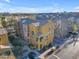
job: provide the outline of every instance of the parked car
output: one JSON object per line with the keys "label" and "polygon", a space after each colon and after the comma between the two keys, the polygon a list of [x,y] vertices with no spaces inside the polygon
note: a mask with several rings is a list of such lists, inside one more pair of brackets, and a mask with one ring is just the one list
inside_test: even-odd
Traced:
{"label": "parked car", "polygon": [[36,53],[35,52],[32,52],[28,53],[28,55],[29,59],[38,59],[38,57]]}

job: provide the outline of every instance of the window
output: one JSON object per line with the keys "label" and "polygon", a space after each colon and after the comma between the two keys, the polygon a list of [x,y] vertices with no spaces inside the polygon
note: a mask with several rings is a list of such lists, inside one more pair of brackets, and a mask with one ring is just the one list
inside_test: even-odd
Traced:
{"label": "window", "polygon": [[32,35],[34,35],[34,32],[32,30]]}
{"label": "window", "polygon": [[1,54],[7,56],[11,55],[11,53],[8,49],[8,51],[5,51]]}
{"label": "window", "polygon": [[6,55],[10,55],[11,54],[10,51],[6,51],[5,54]]}
{"label": "window", "polygon": [[36,37],[36,41],[38,41],[38,37]]}
{"label": "window", "polygon": [[1,42],[1,37],[0,40]]}
{"label": "window", "polygon": [[42,48],[42,44],[40,44],[40,48]]}
{"label": "window", "polygon": [[40,43],[42,41],[43,37],[40,37]]}

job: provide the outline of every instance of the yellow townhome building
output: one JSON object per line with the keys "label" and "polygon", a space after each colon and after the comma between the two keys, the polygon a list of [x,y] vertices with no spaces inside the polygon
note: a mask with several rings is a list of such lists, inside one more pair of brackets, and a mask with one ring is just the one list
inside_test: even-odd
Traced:
{"label": "yellow townhome building", "polygon": [[9,41],[8,40],[8,36],[7,32],[5,28],[2,28],[4,27],[0,25],[0,45],[8,45]]}
{"label": "yellow townhome building", "polygon": [[[49,44],[52,43],[54,37],[54,23],[51,20],[42,20],[42,19],[34,20],[32,21],[32,20],[25,19],[26,20],[25,23],[23,23],[23,24],[27,23],[26,25],[24,25],[23,29],[22,29],[24,32],[23,33],[25,33],[24,36],[26,40],[28,41],[29,44],[31,45],[31,48],[36,48],[39,49],[39,50],[42,49],[43,47],[48,46]],[[30,23],[28,24],[28,23]],[[24,21],[24,20],[23,20]],[[28,21],[27,20],[28,20]],[[22,27],[21,27],[22,28]],[[27,31],[27,32],[26,31]],[[26,34],[27,33],[27,34]],[[26,36],[26,37],[25,36]],[[26,39],[27,38],[27,39]]]}
{"label": "yellow townhome building", "polygon": [[16,59],[13,53],[10,45],[8,44],[10,44],[8,39],[8,35],[6,29],[3,27],[1,23],[0,24],[0,59]]}

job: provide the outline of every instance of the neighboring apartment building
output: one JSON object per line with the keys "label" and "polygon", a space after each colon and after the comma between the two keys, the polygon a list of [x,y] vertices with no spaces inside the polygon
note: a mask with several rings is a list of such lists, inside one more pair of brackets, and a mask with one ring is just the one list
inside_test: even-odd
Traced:
{"label": "neighboring apartment building", "polygon": [[8,40],[8,35],[6,29],[4,28],[3,27],[0,22],[0,45],[8,45],[9,41]]}
{"label": "neighboring apartment building", "polygon": [[0,59],[16,59],[16,58],[13,53],[10,46],[4,45],[0,45]]}
{"label": "neighboring apartment building", "polygon": [[28,42],[31,46],[31,48],[37,48],[39,50],[46,46],[47,46],[53,41],[54,35],[54,23],[50,20],[45,19],[41,19],[33,20],[29,19],[25,18],[27,19],[22,19],[20,24],[21,28],[19,29],[21,29],[21,33],[23,33],[20,35],[23,35],[24,39],[28,40],[27,41],[27,44]]}
{"label": "neighboring apartment building", "polygon": [[21,38],[26,39],[28,42],[29,36],[29,24],[30,24],[34,21],[31,19],[27,18],[23,18],[23,20],[22,18],[18,24],[19,29],[18,32]]}
{"label": "neighboring apartment building", "polygon": [[4,27],[5,27],[9,35],[10,34],[16,34],[16,20],[11,17],[3,17],[1,18],[1,22],[3,26]]}
{"label": "neighboring apartment building", "polygon": [[6,18],[5,21],[6,21],[6,25],[7,27],[6,28],[8,32],[8,34],[12,34],[15,35],[16,33],[16,20],[12,18]]}
{"label": "neighboring apartment building", "polygon": [[8,33],[6,29],[6,27],[5,29],[2,25],[2,21],[0,21],[0,59],[16,59],[11,49],[11,46],[8,39]]}
{"label": "neighboring apartment building", "polygon": [[17,15],[19,16],[15,16],[13,17],[15,21],[15,25],[16,35],[20,37],[22,37],[20,31],[20,26],[21,28],[20,23],[21,20],[20,19],[24,18],[33,19],[31,20],[36,20],[36,15]]}

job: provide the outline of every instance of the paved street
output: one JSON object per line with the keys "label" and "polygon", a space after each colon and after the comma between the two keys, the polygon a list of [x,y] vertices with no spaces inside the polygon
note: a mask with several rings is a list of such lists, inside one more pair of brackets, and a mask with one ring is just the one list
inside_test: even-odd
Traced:
{"label": "paved street", "polygon": [[[76,45],[74,46],[74,42],[70,44],[68,46],[62,49],[59,53],[56,54],[54,57],[52,55],[48,57],[48,59],[56,59],[57,58],[57,59],[79,59],[79,41],[77,41]],[[55,58],[55,57],[57,57]],[[79,40],[79,39],[78,39]]]}

